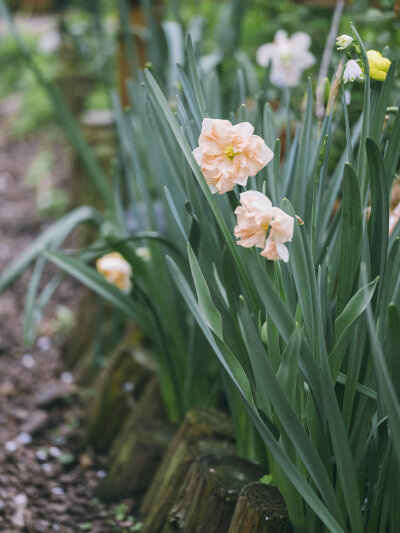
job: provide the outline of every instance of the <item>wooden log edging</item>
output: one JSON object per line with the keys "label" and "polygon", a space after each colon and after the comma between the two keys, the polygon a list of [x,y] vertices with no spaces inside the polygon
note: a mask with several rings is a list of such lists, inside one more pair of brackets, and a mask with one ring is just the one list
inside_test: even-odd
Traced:
{"label": "wooden log edging", "polygon": [[95,397],[88,411],[87,430],[83,445],[92,445],[95,450],[100,453],[106,453],[123,425],[134,404],[140,397],[152,373],[151,365],[143,362],[137,355],[135,350],[128,347],[122,346],[116,350],[101,374],[98,384]]}
{"label": "wooden log edging", "polygon": [[176,499],[189,469],[194,460],[198,457],[214,453],[231,455],[235,453],[234,434],[230,421],[224,413],[211,409],[196,409],[189,412],[170,444],[144,498],[141,509],[141,513],[144,517],[144,523],[140,533],[160,533],[164,526],[167,515]]}
{"label": "wooden log edging", "polygon": [[243,487],[249,483],[259,480],[265,473],[265,469],[257,464],[235,456],[225,456],[211,455],[196,459],[192,464],[184,482],[177,500],[168,514],[162,533],[227,533],[234,513],[239,494]]}
{"label": "wooden log edging", "polygon": [[107,476],[99,490],[98,494],[103,500],[114,501],[143,492],[149,485],[174,433],[174,428],[170,425],[158,420],[153,420],[137,417],[131,427],[127,439],[119,450],[117,458],[111,465]]}
{"label": "wooden log edging", "polygon": [[176,427],[169,423],[157,378],[153,375],[148,382],[137,404],[132,410],[110,448],[108,473],[99,491],[99,496],[103,499],[110,501],[134,495],[147,489],[164,454],[174,435]]}
{"label": "wooden log edging", "polygon": [[259,482],[255,482],[245,486],[241,491],[230,526],[228,533],[290,533],[292,530],[290,523],[287,509],[283,498],[277,487],[269,484]]}

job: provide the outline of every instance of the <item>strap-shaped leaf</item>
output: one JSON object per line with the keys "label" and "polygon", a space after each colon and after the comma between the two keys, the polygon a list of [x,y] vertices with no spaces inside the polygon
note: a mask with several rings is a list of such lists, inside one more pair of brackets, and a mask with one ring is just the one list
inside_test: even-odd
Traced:
{"label": "strap-shaped leaf", "polygon": [[31,262],[35,260],[42,251],[47,247],[51,246],[58,247],[68,235],[77,225],[87,221],[93,222],[99,226],[103,219],[101,214],[96,210],[87,206],[82,206],[65,215],[55,223],[49,227],[26,248],[0,275],[0,293],[20,275]]}
{"label": "strap-shaped leaf", "polygon": [[338,316],[341,314],[352,294],[360,260],[362,243],[360,236],[362,233],[362,221],[360,191],[356,175],[352,167],[346,163],[344,168],[343,183],[342,216],[340,247],[340,255],[338,279],[336,314]]}
{"label": "strap-shaped leaf", "polygon": [[222,321],[220,313],[212,302],[210,293],[205,279],[202,273],[196,257],[190,244],[188,243],[187,247],[190,266],[197,294],[198,302],[204,314],[207,318],[210,329],[216,333],[222,339]]}
{"label": "strap-shaped leaf", "polygon": [[[389,417],[389,423],[393,440],[393,446],[394,452],[397,458],[398,465],[400,465],[400,405],[387,363],[385,359],[384,353],[377,334],[376,326],[371,306],[370,304],[366,310],[368,330],[371,346],[374,364],[378,380],[378,393],[383,400]],[[366,274],[364,271],[363,278],[366,279]]]}
{"label": "strap-shaped leaf", "polygon": [[208,114],[200,81],[198,74],[194,53],[192,40],[190,34],[188,34],[187,39],[187,55],[190,73],[196,98],[200,112],[202,118],[208,117]]}
{"label": "strap-shaped leaf", "polygon": [[155,101],[159,106],[173,133],[203,192],[209,204],[222,233],[237,269],[245,287],[247,295],[255,309],[258,305],[254,289],[248,275],[243,263],[240,258],[235,241],[223,218],[215,200],[212,196],[208,186],[194,157],[186,140],[183,136],[170,107],[163,94],[150,72],[146,69],[145,74],[149,90]]}
{"label": "strap-shaped leaf", "polygon": [[376,84],[373,90],[379,90],[379,92],[377,104],[372,114],[370,135],[378,144],[380,141],[380,137],[382,133],[382,130],[388,105],[396,69],[396,60],[393,59],[381,88]]}
{"label": "strap-shaped leaf", "polygon": [[335,338],[336,344],[330,355],[330,363],[332,375],[336,376],[341,364],[344,354],[352,333],[352,326],[359,317],[365,310],[372,298],[379,278],[377,278],[357,291],[350,300],[343,311],[335,321]]}
{"label": "strap-shaped leaf", "polygon": [[385,269],[387,256],[388,240],[389,214],[389,194],[385,170],[382,155],[377,145],[373,139],[367,138],[367,156],[370,173],[371,191],[371,213],[368,230],[370,240],[371,262],[371,277],[375,277],[379,275],[381,280],[378,287],[377,299],[379,300],[382,284],[385,274]]}
{"label": "strap-shaped leaf", "polygon": [[68,257],[61,253],[49,250],[42,251],[44,257],[58,266],[67,273],[114,305],[135,322],[139,327],[148,333],[148,318],[142,306],[139,305],[129,296],[110,283],[99,273],[85,264],[78,260]]}
{"label": "strap-shaped leaf", "polygon": [[196,320],[211,346],[214,350],[221,364],[235,384],[244,402],[249,414],[265,442],[287,476],[310,506],[333,533],[344,533],[344,529],[337,521],[340,514],[333,516],[319,498],[287,455],[263,421],[254,405],[249,382],[237,359],[221,339],[214,336],[209,328],[207,320],[203,311],[198,304],[186,280],[174,261],[168,257],[169,268],[177,286]]}

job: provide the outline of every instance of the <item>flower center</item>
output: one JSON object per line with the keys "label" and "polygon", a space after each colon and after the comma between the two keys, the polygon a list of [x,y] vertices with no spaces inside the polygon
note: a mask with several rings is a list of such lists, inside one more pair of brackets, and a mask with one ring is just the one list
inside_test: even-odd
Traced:
{"label": "flower center", "polygon": [[237,155],[241,152],[234,152],[234,150],[233,146],[229,146],[225,148],[224,153],[225,156],[232,161],[236,155]]}
{"label": "flower center", "polygon": [[267,222],[263,224],[262,227],[264,229],[265,233],[267,233],[269,228],[270,224],[271,223]]}

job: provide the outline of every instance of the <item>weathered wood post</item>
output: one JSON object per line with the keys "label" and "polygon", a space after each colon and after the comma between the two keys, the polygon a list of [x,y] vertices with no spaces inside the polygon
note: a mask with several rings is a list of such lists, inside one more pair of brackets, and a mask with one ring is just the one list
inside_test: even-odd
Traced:
{"label": "weathered wood post", "polygon": [[225,456],[212,455],[195,459],[185,479],[177,500],[168,514],[167,521],[161,533],[227,533],[229,528],[240,492],[246,484],[259,480],[265,473],[264,468],[257,464],[235,456]]}
{"label": "weathered wood post", "polygon": [[105,500],[115,500],[130,496],[143,491],[148,487],[161,460],[174,434],[176,428],[168,422],[167,415],[161,394],[157,377],[153,376],[148,382],[136,406],[131,412],[113,443],[109,455],[109,466],[107,475],[99,491],[99,495]]}
{"label": "weathered wood post", "polygon": [[190,466],[197,457],[213,453],[224,454],[234,454],[236,450],[234,443],[234,431],[228,418],[224,413],[211,409],[196,409],[187,413],[186,417],[169,446],[146,494],[141,508],[141,512],[145,518],[141,533],[160,533],[164,526],[167,515],[178,495]]}
{"label": "weathered wood post", "polygon": [[87,433],[83,444],[91,444],[99,453],[106,453],[123,425],[126,418],[143,391],[146,384],[152,373],[151,363],[141,360],[137,355],[135,349],[123,346],[117,349],[104,369],[100,377],[96,395],[88,412]]}
{"label": "weathered wood post", "polygon": [[277,487],[264,483],[256,482],[245,486],[241,491],[230,526],[228,533],[291,533],[291,527],[287,510],[284,500]]}

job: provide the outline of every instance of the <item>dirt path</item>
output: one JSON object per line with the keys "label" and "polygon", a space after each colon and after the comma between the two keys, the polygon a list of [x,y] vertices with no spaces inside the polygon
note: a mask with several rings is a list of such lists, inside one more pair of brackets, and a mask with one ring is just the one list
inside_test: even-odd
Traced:
{"label": "dirt path", "polygon": [[[0,531],[4,533],[19,532],[46,532],[76,533],[80,531],[101,532],[119,532],[138,531],[140,526],[129,515],[134,502],[130,500],[109,507],[100,503],[96,497],[96,490],[105,474],[106,466],[105,458],[96,456],[89,450],[77,451],[82,432],[83,411],[82,406],[82,392],[75,387],[72,376],[65,367],[61,358],[62,335],[58,332],[63,322],[61,316],[70,309],[75,310],[79,301],[80,287],[70,279],[65,280],[58,289],[45,316],[39,336],[33,347],[27,348],[23,346],[23,306],[29,275],[28,271],[4,293],[0,295]],[[27,184],[24,178],[32,162],[44,148],[51,151],[55,163],[52,178],[59,188],[65,186],[71,169],[70,154],[58,135],[39,134],[27,140],[12,140],[8,134],[11,101],[0,103],[0,272],[50,221],[37,215],[35,190]]]}

